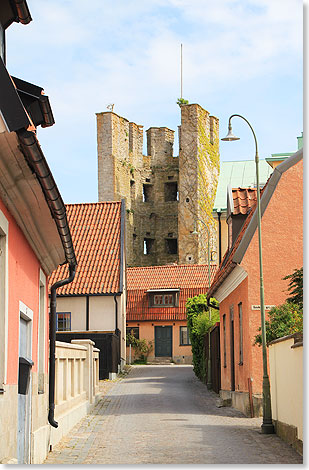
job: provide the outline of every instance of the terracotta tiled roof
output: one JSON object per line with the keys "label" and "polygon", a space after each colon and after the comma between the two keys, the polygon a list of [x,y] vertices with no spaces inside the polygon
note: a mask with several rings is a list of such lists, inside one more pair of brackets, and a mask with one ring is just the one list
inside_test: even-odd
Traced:
{"label": "terracotta tiled roof", "polygon": [[257,196],[256,195],[256,188],[242,188],[233,188],[232,191],[234,208],[233,215],[241,214],[246,215],[251,207],[252,208],[255,204]]}
{"label": "terracotta tiled roof", "polygon": [[[57,295],[96,294],[110,294],[119,292],[120,286],[121,231],[121,202],[98,202],[100,203],[66,204],[67,215],[78,264],[76,274],[73,282],[57,290]],[[60,266],[57,270],[52,273],[49,282],[50,286],[55,282],[68,277],[68,273],[67,266]]]}
{"label": "terracotta tiled roof", "polygon": [[[208,287],[208,265],[192,265],[171,265],[142,267],[133,267],[127,269],[127,286],[128,290],[135,289],[151,289],[174,288],[179,288]],[[212,279],[217,268],[217,265],[211,265],[211,279]]]}
{"label": "terracotta tiled roof", "polygon": [[[165,266],[139,267],[127,268],[127,321],[134,320],[140,321],[145,320],[186,320],[186,312],[185,305],[188,298],[202,293],[206,294],[208,287],[208,265],[167,265]],[[179,289],[179,307],[149,307],[149,297],[146,291],[152,289],[170,289],[175,288]],[[213,279],[217,266],[212,264],[211,269],[211,280]]]}

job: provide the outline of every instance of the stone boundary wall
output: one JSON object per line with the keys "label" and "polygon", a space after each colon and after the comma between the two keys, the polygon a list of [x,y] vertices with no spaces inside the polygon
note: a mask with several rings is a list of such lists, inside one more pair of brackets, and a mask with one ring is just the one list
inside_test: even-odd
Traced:
{"label": "stone boundary wall", "polygon": [[56,372],[55,391],[55,418],[58,423],[58,428],[54,428],[49,425],[47,421],[48,411],[46,407],[40,411],[46,416],[46,424],[32,431],[31,440],[31,464],[39,464],[44,461],[48,453],[52,448],[56,444],[71,430],[74,425],[88,413],[97,401],[99,393],[99,350],[94,347],[94,342],[90,340],[87,339],[83,340],[74,340],[70,343],[56,341],[56,361],[55,368]]}

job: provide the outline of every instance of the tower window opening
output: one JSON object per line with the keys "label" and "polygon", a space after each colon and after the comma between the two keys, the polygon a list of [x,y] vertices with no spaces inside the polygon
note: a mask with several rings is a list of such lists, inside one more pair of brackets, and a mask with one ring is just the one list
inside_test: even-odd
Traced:
{"label": "tower window opening", "polygon": [[144,238],[144,254],[147,255],[152,253],[153,252],[154,240],[155,239],[148,238]]}
{"label": "tower window opening", "polygon": [[164,184],[164,190],[165,202],[174,201],[179,201],[178,188],[177,182],[169,182]]}
{"label": "tower window opening", "polygon": [[177,254],[178,252],[178,243],[177,238],[171,238],[169,239],[165,239],[166,251],[169,254]]}
{"label": "tower window opening", "polygon": [[152,199],[152,185],[148,184],[143,184],[143,195],[142,193],[143,198],[143,202],[150,202]]}

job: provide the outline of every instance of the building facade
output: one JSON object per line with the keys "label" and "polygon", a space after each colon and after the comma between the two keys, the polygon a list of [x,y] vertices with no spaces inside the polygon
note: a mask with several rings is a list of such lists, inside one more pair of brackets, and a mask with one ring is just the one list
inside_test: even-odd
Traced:
{"label": "building facade", "polygon": [[48,290],[48,277],[59,264],[69,265],[73,274],[76,262],[64,204],[37,138],[36,131],[38,126],[47,127],[55,123],[48,98],[41,87],[9,75],[5,63],[5,30],[15,21],[26,25],[32,20],[26,1],[15,1],[3,0],[0,9],[0,200],[0,389],[0,462],[24,464],[41,463],[49,450],[51,427],[55,424],[53,420],[54,402],[51,397],[54,390],[54,376],[51,371],[54,364],[52,349],[55,343],[49,333]]}
{"label": "building facade", "polygon": [[[76,253],[77,265],[75,278],[69,285],[59,288],[57,292],[57,339],[61,341],[69,341],[79,339],[91,339],[100,350],[100,379],[111,378],[122,368],[126,360],[125,334],[126,316],[125,235],[125,208],[124,201],[120,202],[109,202],[70,204],[66,205],[68,220]],[[49,281],[51,285],[66,276],[66,267],[59,267],[52,275]]]}
{"label": "building facade", "polygon": [[147,155],[143,155],[143,127],[136,124],[112,112],[97,113],[98,175],[98,187],[99,201],[112,201],[124,198],[126,203],[126,241],[128,266],[141,266],[162,265],[171,263],[192,264],[208,262],[205,248],[207,236],[202,229],[196,236],[192,235],[198,219],[207,221],[213,205],[219,173],[219,120],[197,104],[181,105],[181,126],[179,126],[179,157],[173,156],[174,131],[164,127],[159,128],[153,127],[147,130]]}
{"label": "building facade", "polygon": [[[261,325],[260,300],[260,285],[256,203],[253,203],[241,228],[236,221],[237,236],[231,227],[230,245],[212,283],[208,296],[214,296],[220,304],[221,397],[249,416],[253,414],[259,416],[262,412],[262,384],[263,378],[262,349],[253,343]],[[272,307],[283,304],[287,296],[288,281],[283,278],[303,266],[303,215],[302,211],[303,201],[303,153],[302,148],[277,166],[263,190],[261,197],[262,225],[263,266],[266,319],[268,310]],[[241,213],[235,214],[230,222],[232,226]],[[251,397],[253,410],[250,405]],[[244,198],[244,190],[241,195]]]}
{"label": "building facade", "polygon": [[[148,362],[153,362],[165,360],[174,362],[178,364],[192,364],[192,351],[187,327],[186,304],[187,299],[200,294],[206,294],[209,286],[209,274],[208,265],[168,265],[166,266],[137,267],[127,268],[127,283],[128,287],[127,302],[127,333],[133,332],[138,339],[144,339],[152,344],[152,349],[148,357]],[[212,265],[210,271],[210,283],[214,275],[216,266]],[[127,346],[127,358],[129,358],[129,351]]]}

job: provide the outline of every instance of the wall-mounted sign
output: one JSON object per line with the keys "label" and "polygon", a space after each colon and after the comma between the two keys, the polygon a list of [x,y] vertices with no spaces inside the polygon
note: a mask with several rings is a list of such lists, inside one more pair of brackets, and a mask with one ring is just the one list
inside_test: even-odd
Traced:
{"label": "wall-mounted sign", "polygon": [[[251,308],[253,310],[260,310],[260,305],[252,305]],[[272,310],[270,309],[276,306],[274,305],[265,305],[265,310],[270,311],[268,310]]]}

